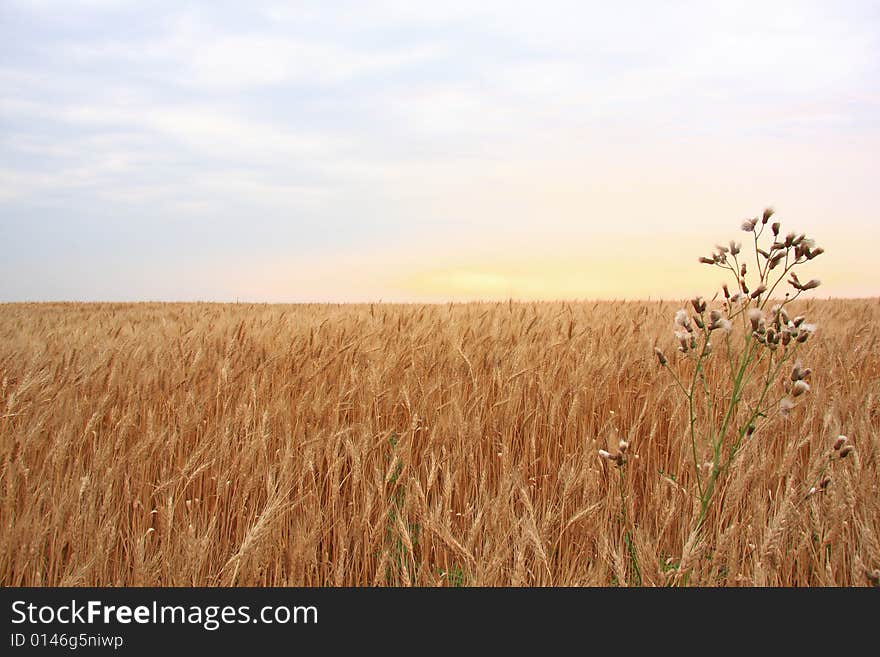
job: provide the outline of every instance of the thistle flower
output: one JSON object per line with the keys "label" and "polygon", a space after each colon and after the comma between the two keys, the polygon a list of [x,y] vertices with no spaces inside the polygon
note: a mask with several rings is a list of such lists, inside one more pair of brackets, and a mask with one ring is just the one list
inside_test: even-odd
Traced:
{"label": "thistle flower", "polygon": [[661,366],[665,366],[668,362],[665,356],[661,350],[657,347],[654,348],[655,355],[656,355]]}
{"label": "thistle flower", "polygon": [[788,323],[789,321],[789,317],[786,311],[783,307],[778,307],[778,310],[776,311],[783,322]]}
{"label": "thistle flower", "polygon": [[775,212],[773,208],[766,208],[763,213],[762,218],[762,225],[766,225],[769,220],[774,214]]}
{"label": "thistle flower", "polygon": [[706,303],[700,295],[691,300],[691,304],[696,312],[702,314],[706,309]]}
{"label": "thistle flower", "polygon": [[806,341],[815,331],[815,325],[811,324],[803,324],[799,327],[799,331],[797,337],[797,342],[802,343]]}
{"label": "thistle flower", "polygon": [[785,252],[779,252],[774,255],[770,260],[768,265],[769,269],[773,269],[782,261],[785,256]]}
{"label": "thistle flower", "polygon": [[730,253],[735,256],[741,252],[741,243],[730,240],[729,245]]}
{"label": "thistle flower", "polygon": [[782,333],[781,340],[781,342],[783,346],[787,346],[790,344],[791,338],[791,333],[787,330]]}
{"label": "thistle flower", "polygon": [[797,397],[811,390],[809,384],[802,380],[797,380],[792,387],[792,396]]}
{"label": "thistle flower", "polygon": [[778,222],[774,222],[771,227],[772,231],[774,237],[778,236],[780,229],[781,224]]}
{"label": "thistle flower", "polygon": [[700,263],[705,264],[713,265],[716,263],[715,259],[703,256],[701,256],[698,260]]}
{"label": "thistle flower", "polygon": [[620,453],[625,453],[629,447],[629,443],[623,440],[620,440],[618,448]]}
{"label": "thistle flower", "polygon": [[802,368],[803,367],[799,360],[793,367],[791,373],[790,378],[792,382],[794,382],[805,379],[809,374],[811,370]]}
{"label": "thistle flower", "polygon": [[847,444],[840,449],[839,454],[840,459],[846,458],[846,457],[853,452],[853,446]]}
{"label": "thistle flower", "polygon": [[741,229],[745,232],[753,232],[758,221],[757,217],[752,219],[748,219],[742,222]]}
{"label": "thistle flower", "polygon": [[[619,466],[625,464],[625,459],[624,455],[622,451],[617,454],[612,454],[606,450],[600,449],[598,452],[599,457],[605,460],[609,461],[614,462]],[[622,440],[622,444],[625,444]]]}
{"label": "thistle flower", "polygon": [[725,319],[720,311],[716,310],[712,310],[710,313],[710,323],[708,326],[709,331],[713,331],[717,329],[721,329],[725,331],[731,331],[731,324],[729,320]]}
{"label": "thistle flower", "polygon": [[817,279],[813,279],[805,283],[801,283],[796,275],[793,271],[790,276],[793,277],[789,280],[789,284],[797,290],[804,291],[817,288],[821,285],[821,281]]}
{"label": "thistle flower", "polygon": [[693,328],[692,328],[690,323],[690,319],[686,311],[681,309],[676,312],[674,320],[675,325],[683,328],[690,333],[693,332]]}
{"label": "thistle flower", "polygon": [[764,320],[762,312],[758,308],[753,308],[748,311],[748,318],[750,322],[753,331],[759,331],[760,327],[764,324]]}
{"label": "thistle flower", "polygon": [[676,338],[680,344],[679,351],[686,353],[689,349],[689,334],[685,331],[676,331],[674,334]]}
{"label": "thistle flower", "polygon": [[836,451],[840,450],[848,441],[847,436],[840,434],[836,439],[833,444],[833,449]]}
{"label": "thistle flower", "polygon": [[787,417],[795,405],[794,401],[788,397],[784,397],[780,402],[779,411],[782,416]]}
{"label": "thistle flower", "polygon": [[762,283],[751,293],[751,298],[756,299],[764,293],[767,289],[766,285]]}

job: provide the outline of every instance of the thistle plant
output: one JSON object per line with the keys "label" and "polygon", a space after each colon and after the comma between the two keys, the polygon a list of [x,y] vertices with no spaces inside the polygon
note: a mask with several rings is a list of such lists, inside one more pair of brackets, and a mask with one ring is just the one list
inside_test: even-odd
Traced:
{"label": "thistle plant", "polygon": [[654,347],[659,364],[669,372],[687,402],[689,439],[693,470],[700,507],[695,529],[701,528],[720,482],[727,476],[739,452],[747,441],[759,439],[763,429],[777,414],[788,415],[809,396],[811,371],[798,358],[799,349],[813,336],[816,327],[801,316],[790,316],[790,304],[803,294],[820,286],[820,280],[802,281],[797,272],[824,251],[805,235],[792,232],[782,236],[780,222],[772,222],[773,209],[766,209],[761,216],[743,221],[741,229],[749,235],[746,250],[740,242],[731,241],[698,261],[721,270],[730,280],[721,285],[721,295],[716,294],[711,303],[698,296],[690,301],[690,308],[677,310],[674,317],[674,335],[678,356],[672,363],[660,348]]}

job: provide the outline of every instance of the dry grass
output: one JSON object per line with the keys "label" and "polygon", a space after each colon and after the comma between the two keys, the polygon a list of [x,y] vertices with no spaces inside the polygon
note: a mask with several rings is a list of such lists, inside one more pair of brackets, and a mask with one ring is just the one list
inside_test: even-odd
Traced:
{"label": "dry grass", "polygon": [[[651,348],[668,342],[674,303],[488,304],[433,306],[18,304],[0,306],[0,581],[2,585],[604,585],[621,583],[727,585],[866,585],[866,571],[880,567],[880,344],[880,301],[797,302],[820,327],[820,338],[805,345],[803,358],[814,370],[810,399],[748,443],[704,525],[704,541],[690,535],[700,503],[693,498],[685,403],[659,369]],[[855,452],[835,464],[827,493],[807,496],[838,432],[848,434]],[[613,449],[624,438],[638,457],[620,471],[596,456],[599,448]]]}

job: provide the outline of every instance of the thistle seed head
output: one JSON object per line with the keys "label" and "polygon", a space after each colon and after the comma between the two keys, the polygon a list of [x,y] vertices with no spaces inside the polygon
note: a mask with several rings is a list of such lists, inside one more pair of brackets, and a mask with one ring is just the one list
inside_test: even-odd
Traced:
{"label": "thistle seed head", "polygon": [[836,451],[840,450],[848,441],[847,436],[840,434],[835,440],[832,447]]}
{"label": "thistle seed head", "polygon": [[755,227],[758,221],[757,217],[752,219],[748,219],[742,222],[741,229],[745,232],[754,232]]}
{"label": "thistle seed head", "polygon": [[846,457],[854,451],[852,445],[847,444],[840,449],[839,454],[840,459],[846,458]]}
{"label": "thistle seed head", "polygon": [[809,384],[802,380],[798,380],[793,383],[792,389],[792,396],[797,397],[811,390]]}

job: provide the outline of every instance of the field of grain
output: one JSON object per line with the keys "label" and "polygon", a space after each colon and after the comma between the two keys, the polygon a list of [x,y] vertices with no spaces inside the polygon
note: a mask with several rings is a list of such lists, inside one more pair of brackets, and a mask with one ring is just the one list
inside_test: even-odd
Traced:
{"label": "field of grain", "polygon": [[[786,418],[777,418],[750,439],[708,515],[699,541],[692,538],[695,513],[685,403],[652,354],[655,343],[674,352],[670,318],[680,305],[670,302],[407,305],[12,304],[0,305],[0,585],[25,585],[443,585],[866,585],[880,558],[880,300],[797,302],[820,328],[801,355],[813,370],[810,395]],[[850,437],[852,456],[833,464],[832,480],[824,494],[807,495],[839,432]],[[596,455],[628,440],[633,457],[622,470]]]}

